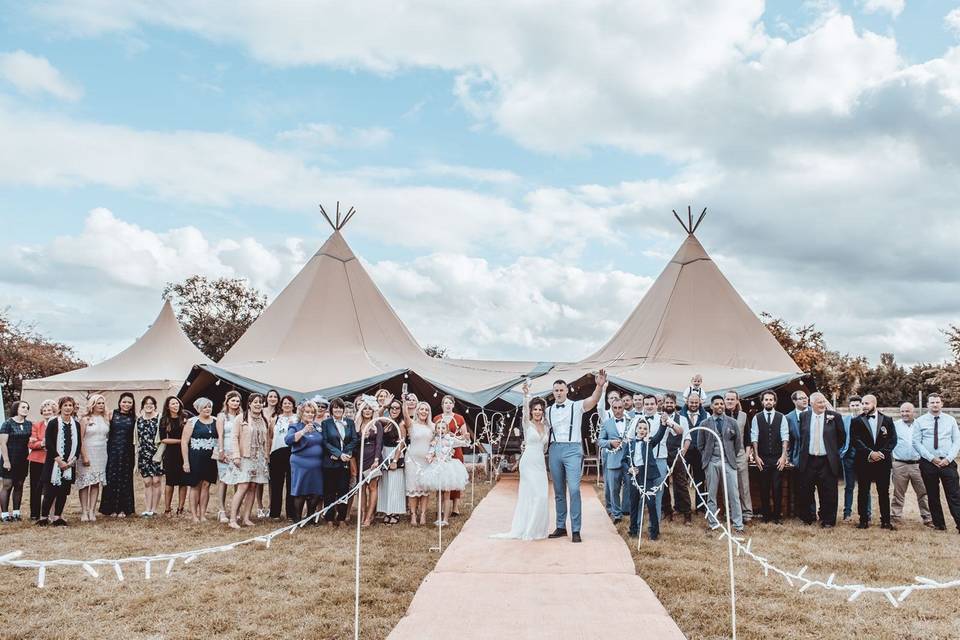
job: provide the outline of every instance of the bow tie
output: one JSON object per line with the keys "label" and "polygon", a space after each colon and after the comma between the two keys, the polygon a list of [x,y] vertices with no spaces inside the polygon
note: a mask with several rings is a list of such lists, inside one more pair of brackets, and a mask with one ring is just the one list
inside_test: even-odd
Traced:
{"label": "bow tie", "polygon": [[616,419],[616,422],[619,423],[620,423],[624,422],[624,419],[620,418],[621,419]]}
{"label": "bow tie", "polygon": [[874,414],[868,414],[870,415],[865,415],[865,416],[868,420],[871,419],[876,419],[878,415]]}
{"label": "bow tie", "polygon": [[563,408],[565,407],[565,403],[560,403],[562,404],[555,404],[556,408]]}

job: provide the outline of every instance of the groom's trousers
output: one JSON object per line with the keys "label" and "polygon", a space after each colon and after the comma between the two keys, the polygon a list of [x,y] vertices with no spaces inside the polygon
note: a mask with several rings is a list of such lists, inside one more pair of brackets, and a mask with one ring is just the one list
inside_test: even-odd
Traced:
{"label": "groom's trousers", "polygon": [[566,523],[568,508],[568,492],[571,527],[571,532],[580,532],[581,524],[581,503],[580,486],[582,470],[583,452],[581,442],[567,443],[554,442],[549,445],[549,464],[552,481],[554,486],[557,528],[566,529]]}

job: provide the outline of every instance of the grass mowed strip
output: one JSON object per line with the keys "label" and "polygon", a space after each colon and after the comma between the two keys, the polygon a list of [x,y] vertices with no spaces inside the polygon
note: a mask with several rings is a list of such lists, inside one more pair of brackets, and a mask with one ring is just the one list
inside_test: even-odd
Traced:
{"label": "grass mowed strip", "polygon": [[[760,565],[744,557],[735,557],[738,635],[742,640],[765,639],[775,636],[793,640],[842,638],[880,640],[960,638],[960,589],[915,592],[895,609],[882,594],[862,594],[856,602],[847,603],[848,594],[812,588],[801,594],[798,587],[790,587],[782,577],[764,574]],[[839,523],[832,531],[804,525],[797,520],[788,520],[781,526],[757,523],[748,525],[746,535],[753,539],[752,549],[778,567],[795,572],[807,565],[805,576],[824,580],[835,571],[837,583],[889,586],[913,583],[915,575],[940,580],[960,578],[960,536],[952,526],[947,532],[937,532],[921,525],[913,493],[908,494],[905,521],[895,533],[879,529],[877,506],[873,505],[874,521],[869,530],[856,530],[855,521]],[[661,523],[661,539],[652,543],[645,537],[638,552],[636,538],[628,538],[626,519],[618,527],[631,550],[638,573],[649,585],[690,640],[729,638],[731,632],[727,543],[718,539],[719,532],[708,532],[702,516],[689,528],[679,519]]]}
{"label": "grass mowed strip", "polygon": [[[80,567],[48,568],[45,589],[36,589],[37,571],[0,567],[0,638],[62,639],[119,638],[181,639],[210,638],[304,638],[341,639],[353,636],[355,518],[349,527],[306,526],[295,534],[275,537],[269,549],[257,544],[199,558],[190,564],[177,563],[170,577],[165,577],[166,561],[153,563],[151,580],[145,580],[143,564],[123,565],[125,580],[119,583],[111,566],[98,566],[99,580],[90,576]],[[0,525],[0,554],[19,548],[28,559],[88,559],[146,555],[222,545],[269,532],[284,525],[266,521],[238,532],[213,522],[195,526],[184,519],[101,518],[95,523],[79,523],[75,491],[66,513],[71,526],[63,528],[38,528],[29,523]],[[363,530],[361,573],[361,638],[384,639],[406,611],[418,586],[439,560],[439,554],[428,550],[437,543],[437,527],[410,527],[409,519],[393,526],[378,524]],[[460,513],[443,532],[445,548],[459,532],[471,512],[468,486]],[[489,486],[477,482],[476,502],[486,495]]]}

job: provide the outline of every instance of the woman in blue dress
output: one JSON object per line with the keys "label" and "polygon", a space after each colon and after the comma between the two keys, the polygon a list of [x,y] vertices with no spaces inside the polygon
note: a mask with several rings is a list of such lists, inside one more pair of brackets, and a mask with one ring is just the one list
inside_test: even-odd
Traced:
{"label": "woman in blue dress", "polygon": [[194,408],[199,415],[184,426],[180,445],[183,462],[184,480],[190,488],[189,501],[190,512],[194,523],[206,522],[205,516],[209,499],[209,486],[217,482],[217,460],[212,457],[218,452],[218,434],[216,426],[216,419],[212,416],[213,404],[209,398],[200,397],[194,403]]}
{"label": "woman in blue dress", "polygon": [[135,510],[133,476],[135,465],[134,437],[136,417],[134,396],[127,391],[120,395],[118,409],[114,411],[110,421],[107,448],[106,481],[99,510],[104,515],[122,518],[132,515]]}
{"label": "woman in blue dress", "polygon": [[291,451],[290,459],[292,495],[294,499],[294,519],[298,521],[304,517],[303,508],[307,507],[306,516],[317,512],[323,493],[323,479],[322,462],[324,454],[324,439],[322,431],[316,421],[319,412],[317,404],[312,401],[306,401],[299,406],[297,411],[298,421],[289,426],[285,440]]}

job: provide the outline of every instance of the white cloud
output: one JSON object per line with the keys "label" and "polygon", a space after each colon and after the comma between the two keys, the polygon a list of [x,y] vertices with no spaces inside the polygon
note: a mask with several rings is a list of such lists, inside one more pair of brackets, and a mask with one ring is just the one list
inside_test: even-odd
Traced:
{"label": "white cloud", "polygon": [[890,16],[895,18],[901,14],[905,7],[906,0],[859,0],[859,4],[862,6],[864,13],[874,13],[887,12]]}
{"label": "white cloud", "polygon": [[960,38],[960,7],[959,7],[949,12],[945,17],[944,20],[946,27]]}
{"label": "white cloud", "polygon": [[19,91],[28,95],[48,94],[60,99],[70,101],[76,101],[82,96],[83,92],[81,88],[65,79],[61,74],[46,58],[33,55],[22,50],[0,53],[0,79],[5,80],[11,84]]}
{"label": "white cloud", "polygon": [[359,128],[347,128],[327,123],[308,123],[291,130],[286,130],[276,134],[279,140],[326,148],[367,148],[381,146],[387,143],[393,136],[389,129],[381,127]]}

